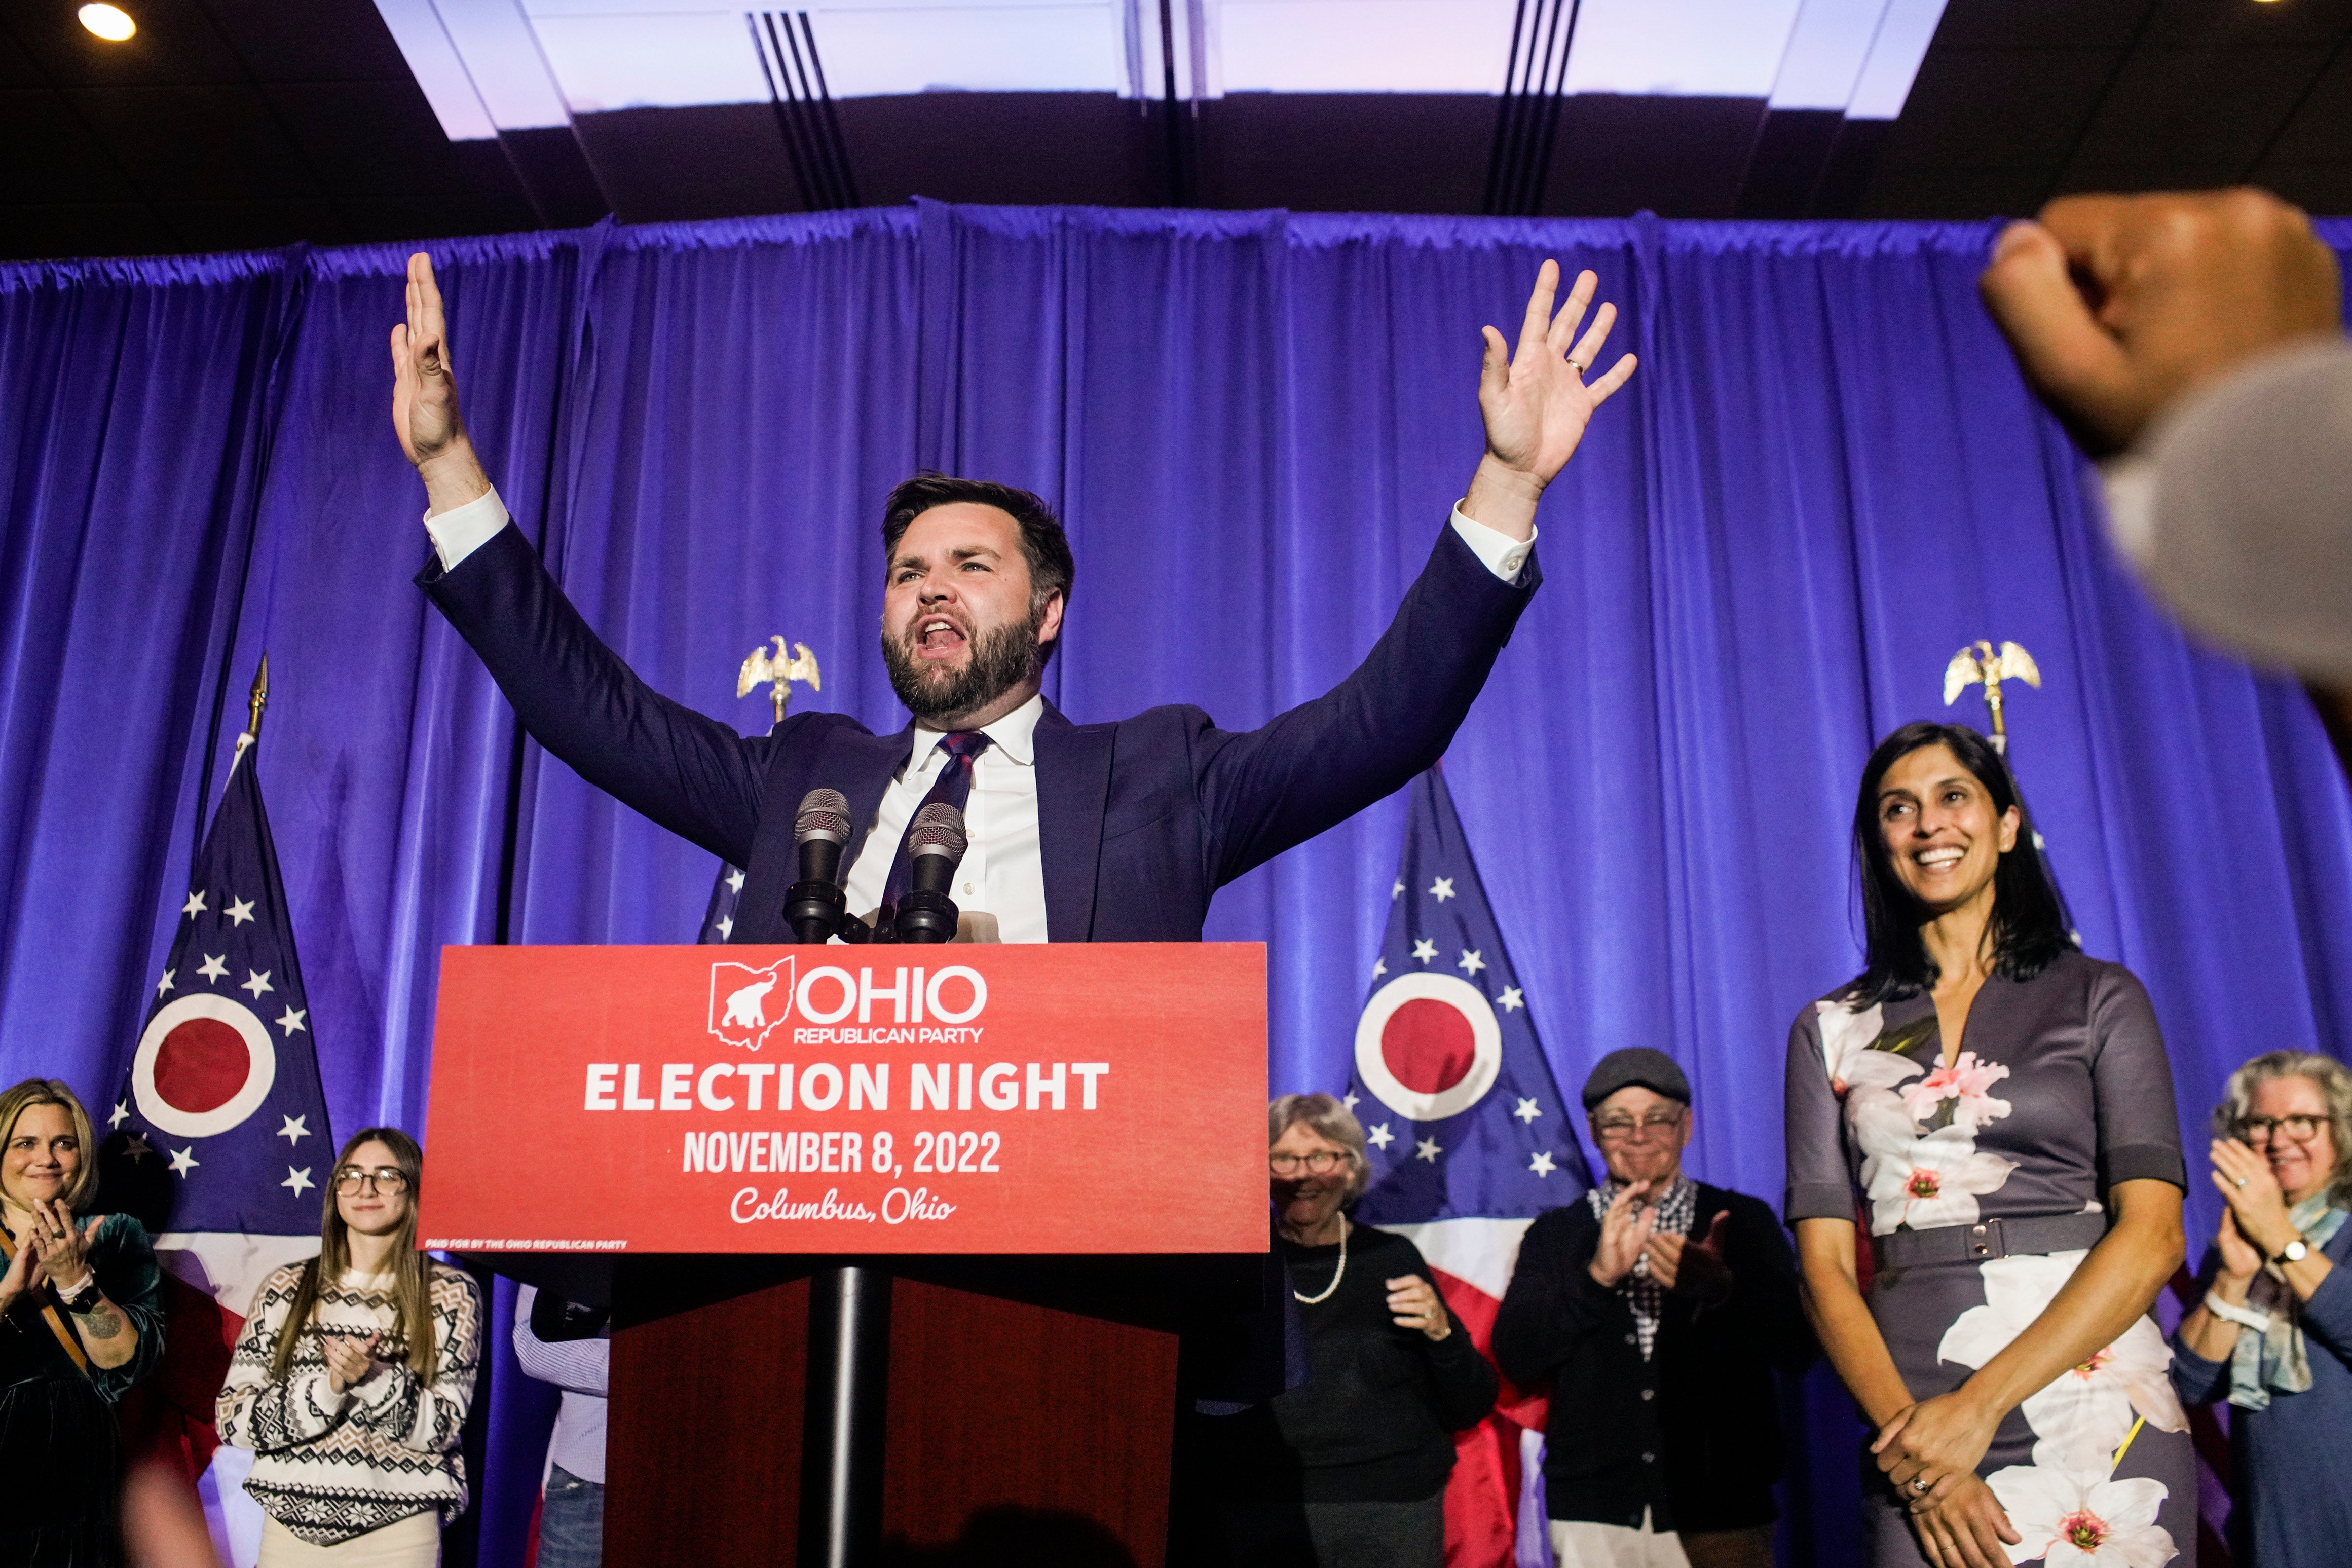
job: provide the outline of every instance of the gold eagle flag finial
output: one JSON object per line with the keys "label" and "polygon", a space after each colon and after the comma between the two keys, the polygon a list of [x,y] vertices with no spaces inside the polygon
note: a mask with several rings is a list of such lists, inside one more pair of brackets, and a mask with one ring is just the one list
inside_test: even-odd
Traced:
{"label": "gold eagle flag finial", "polygon": [[1990,718],[1992,745],[2005,754],[2007,742],[2001,682],[2013,679],[2038,689],[2042,685],[2042,676],[2031,654],[2014,641],[2002,641],[1997,651],[1991,641],[1980,639],[1959,649],[1948,663],[1944,676],[1944,701],[1948,708],[1969,685],[1981,685]]}
{"label": "gold eagle flag finial", "polygon": [[786,639],[781,634],[770,637],[775,647],[772,656],[766,647],[756,647],[741,664],[735,690],[739,699],[748,696],[758,684],[770,684],[774,723],[782,723],[791,700],[791,685],[795,682],[806,683],[813,691],[821,691],[821,677],[818,663],[812,650],[803,643],[793,643],[788,656]]}

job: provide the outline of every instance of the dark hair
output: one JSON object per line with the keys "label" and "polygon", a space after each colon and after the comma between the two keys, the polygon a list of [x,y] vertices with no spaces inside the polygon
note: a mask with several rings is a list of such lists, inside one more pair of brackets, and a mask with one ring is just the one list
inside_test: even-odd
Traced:
{"label": "dark hair", "polygon": [[1877,744],[1865,764],[1854,812],[1853,835],[1866,942],[1866,968],[1843,994],[1865,1004],[1887,1001],[1932,986],[1938,975],[1918,934],[1925,912],[1895,874],[1878,821],[1878,792],[1885,773],[1902,757],[1927,747],[1944,745],[1985,788],[1998,815],[2018,806],[2021,821],[2014,847],[2000,855],[1993,879],[1994,910],[1989,931],[1993,944],[1991,972],[2021,982],[2042,973],[2071,943],[2062,909],[2005,762],[1984,736],[1969,727],[1920,721],[1902,726]]}
{"label": "dark hair", "polygon": [[[887,573],[898,544],[916,517],[937,507],[961,502],[990,506],[1008,513],[1018,524],[1022,552],[1031,575],[1033,616],[1055,594],[1067,604],[1074,584],[1076,563],[1062,524],[1045,501],[1034,492],[991,481],[955,478],[926,470],[895,487],[887,500],[882,529]],[[1041,647],[1040,664],[1049,661],[1058,645],[1058,637]]]}

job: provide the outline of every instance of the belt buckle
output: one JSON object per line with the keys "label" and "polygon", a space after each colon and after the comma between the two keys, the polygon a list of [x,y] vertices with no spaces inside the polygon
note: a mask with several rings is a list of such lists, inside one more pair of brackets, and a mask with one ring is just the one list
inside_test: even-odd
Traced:
{"label": "belt buckle", "polygon": [[1971,1226],[1967,1238],[1968,1256],[1974,1260],[1986,1260],[2007,1256],[2000,1231],[2000,1221],[1993,1219]]}

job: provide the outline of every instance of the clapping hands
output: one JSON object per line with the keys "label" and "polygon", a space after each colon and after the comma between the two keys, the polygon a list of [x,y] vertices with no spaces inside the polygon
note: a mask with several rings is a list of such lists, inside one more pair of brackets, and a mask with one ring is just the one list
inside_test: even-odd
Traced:
{"label": "clapping hands", "polygon": [[1588,1272],[1603,1288],[1613,1288],[1630,1272],[1656,1231],[1655,1205],[1644,1201],[1653,1184],[1645,1181],[1631,1183],[1618,1194],[1602,1215],[1601,1237]]}
{"label": "clapping hands", "polygon": [[345,1335],[330,1335],[322,1338],[331,1389],[340,1394],[365,1380],[376,1367],[374,1352],[381,1336],[372,1333],[361,1338]]}

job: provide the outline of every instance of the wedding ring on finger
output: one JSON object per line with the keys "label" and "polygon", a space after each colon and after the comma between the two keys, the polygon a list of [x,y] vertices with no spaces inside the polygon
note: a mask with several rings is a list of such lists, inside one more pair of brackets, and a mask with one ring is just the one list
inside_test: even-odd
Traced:
{"label": "wedding ring on finger", "polygon": [[1569,356],[1566,362],[1574,373],[1580,378],[1586,374],[1588,367],[1572,356]]}
{"label": "wedding ring on finger", "polygon": [[1923,1495],[1928,1490],[1930,1483],[1923,1474],[1914,1478],[1909,1484],[1910,1489],[1915,1495]]}
{"label": "wedding ring on finger", "polygon": [[2234,1186],[2238,1188],[2244,1188],[2248,1184],[2248,1178],[2241,1176],[2233,1180]]}

